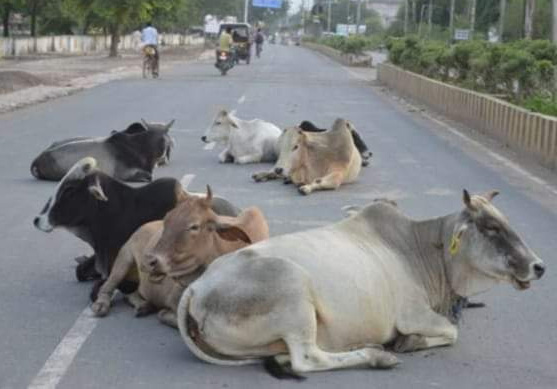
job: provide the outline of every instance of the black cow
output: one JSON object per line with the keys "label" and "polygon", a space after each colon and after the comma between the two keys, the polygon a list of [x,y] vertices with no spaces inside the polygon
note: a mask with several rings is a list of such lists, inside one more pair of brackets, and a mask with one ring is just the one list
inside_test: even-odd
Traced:
{"label": "black cow", "polygon": [[[351,130],[353,140],[356,148],[360,152],[362,160],[362,166],[369,166],[369,160],[373,155],[359,134],[355,129]],[[322,129],[315,126],[312,122],[308,121],[302,121],[299,128],[307,132],[324,132],[328,130]]]}
{"label": "black cow", "polygon": [[[172,178],[162,178],[139,188],[131,187],[110,177],[97,169],[96,159],[88,157],[75,164],[58,185],[56,192],[47,202],[40,214],[34,220],[34,225],[41,231],[50,232],[55,228],[65,228],[90,245],[94,251],[94,256],[77,258],[79,264],[76,270],[76,275],[79,281],[103,278],[107,278],[120,248],[137,228],[150,221],[162,219],[183,197],[183,190],[180,182]],[[219,214],[232,216],[238,214],[239,210],[224,199],[219,198],[212,208]],[[121,285],[123,293],[131,293],[137,285]],[[96,288],[93,288],[92,298],[94,297]]]}
{"label": "black cow", "polygon": [[100,169],[106,173],[120,180],[144,182],[152,180],[153,169],[157,166],[168,162],[173,142],[168,132],[175,121],[166,124],[148,123],[142,120],[142,123],[134,123],[122,131],[114,131],[107,137],[76,137],[59,141],[53,143],[36,158],[31,165],[31,174],[39,179],[52,180],[60,180],[76,162],[87,156],[93,157],[99,161]]}

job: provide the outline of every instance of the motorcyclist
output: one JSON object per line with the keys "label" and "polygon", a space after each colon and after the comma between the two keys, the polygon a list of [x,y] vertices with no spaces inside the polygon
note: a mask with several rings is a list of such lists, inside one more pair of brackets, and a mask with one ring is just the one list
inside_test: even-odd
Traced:
{"label": "motorcyclist", "polygon": [[223,51],[228,53],[230,58],[233,44],[232,31],[231,27],[226,27],[225,31],[222,32],[219,38],[219,49],[217,53],[217,62],[218,60],[218,52],[222,52]]}
{"label": "motorcyclist", "polygon": [[143,45],[143,50],[145,53],[145,49],[149,47],[153,48],[155,52],[155,63],[153,73],[156,76],[158,76],[159,70],[159,62],[158,39],[158,33],[157,29],[152,26],[151,22],[147,22],[146,27],[142,30],[141,35],[141,41]]}
{"label": "motorcyclist", "polygon": [[257,56],[259,57],[262,50],[262,48],[264,41],[264,37],[262,31],[261,33],[261,28],[258,28],[255,36],[256,52]]}

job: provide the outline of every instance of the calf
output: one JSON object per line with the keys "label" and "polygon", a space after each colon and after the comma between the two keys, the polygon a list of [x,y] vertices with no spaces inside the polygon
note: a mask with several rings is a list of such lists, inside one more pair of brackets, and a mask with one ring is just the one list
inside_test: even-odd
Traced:
{"label": "calf", "polygon": [[[203,198],[190,196],[166,215],[164,221],[157,221],[146,224],[136,231],[120,251],[108,279],[99,290],[98,298],[91,307],[96,316],[105,316],[109,312],[111,297],[118,284],[128,277],[136,277],[139,272],[139,286],[137,291],[125,297],[135,307],[137,316],[159,310],[159,318],[163,323],[176,327],[176,309],[183,290],[200,275],[215,258],[255,242],[268,238],[268,225],[261,211],[254,207],[247,209],[235,217],[218,216],[212,209],[212,194],[208,187],[207,197]],[[163,271],[168,270],[167,262],[177,267],[167,277]]]}
{"label": "calf", "polygon": [[[93,158],[87,157],[75,164],[61,181],[41,212],[34,220],[34,224],[39,230],[50,232],[55,228],[65,228],[91,246],[95,252],[92,257],[79,257],[76,275],[79,281],[102,278],[107,278],[119,250],[137,228],[148,222],[161,219],[183,199],[184,192],[179,182],[172,178],[162,178],[141,187],[131,187],[97,170],[97,161]],[[223,199],[214,199],[224,208],[224,214],[235,214],[235,208]],[[133,284],[123,288],[132,291],[136,285]]]}
{"label": "calf", "polygon": [[126,130],[112,133],[107,137],[77,137],[55,142],[40,154],[31,164],[31,173],[35,178],[49,180],[60,180],[76,162],[87,156],[93,157],[97,160],[101,170],[117,179],[140,182],[151,181],[154,168],[167,162],[173,142],[168,132],[175,121],[165,124],[148,123],[143,120],[142,124],[135,123],[129,126]]}
{"label": "calf", "polygon": [[225,149],[219,154],[219,160],[221,163],[232,162],[239,164],[243,164],[259,162],[275,162],[278,156],[276,145],[281,132],[279,128],[268,122],[258,119],[248,121],[237,118],[234,114],[223,110],[218,113],[213,123],[204,136],[201,137],[202,141],[208,143],[214,142],[225,145]]}

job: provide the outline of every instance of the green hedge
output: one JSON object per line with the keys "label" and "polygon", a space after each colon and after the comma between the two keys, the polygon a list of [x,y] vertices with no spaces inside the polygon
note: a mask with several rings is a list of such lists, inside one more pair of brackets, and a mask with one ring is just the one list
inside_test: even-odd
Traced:
{"label": "green hedge", "polygon": [[313,41],[314,42],[328,46],[340,51],[344,54],[349,54],[360,55],[366,50],[375,50],[383,45],[383,38],[378,35],[373,36],[353,35],[348,37],[342,36],[330,36],[321,38]]}
{"label": "green hedge", "polygon": [[553,115],[557,110],[555,99],[555,83],[557,60],[557,46],[549,41],[543,40],[525,40],[508,43],[491,43],[479,40],[467,41],[450,46],[437,41],[422,41],[415,37],[392,38],[387,41],[389,52],[389,60],[394,64],[408,70],[439,80],[486,93],[498,95],[535,111]]}

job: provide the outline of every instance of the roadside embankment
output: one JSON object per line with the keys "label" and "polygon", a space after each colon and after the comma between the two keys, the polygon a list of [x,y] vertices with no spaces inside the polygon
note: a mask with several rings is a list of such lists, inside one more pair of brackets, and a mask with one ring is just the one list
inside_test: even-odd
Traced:
{"label": "roadside embankment", "polygon": [[[117,58],[108,58],[106,52],[93,55],[82,56],[76,55],[51,57],[21,57],[17,59],[5,60],[0,60],[0,113],[6,112],[48,100],[68,95],[112,81],[134,76],[141,77],[142,58],[140,52],[131,52],[127,51]],[[164,77],[164,70],[184,61],[198,60],[206,52],[202,45],[181,47],[161,48],[161,76]]]}

